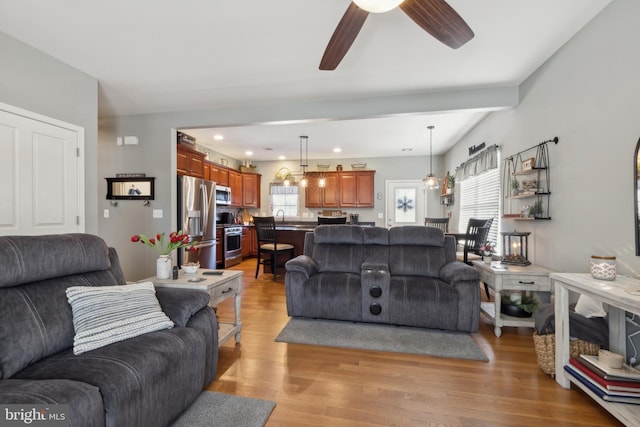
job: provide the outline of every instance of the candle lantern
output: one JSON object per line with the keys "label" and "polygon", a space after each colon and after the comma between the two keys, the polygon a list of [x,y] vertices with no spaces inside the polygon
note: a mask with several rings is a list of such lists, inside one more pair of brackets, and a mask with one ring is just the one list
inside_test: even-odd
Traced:
{"label": "candle lantern", "polygon": [[500,261],[504,264],[509,264],[525,266],[532,263],[528,260],[528,236],[532,233],[528,232],[520,232],[515,231],[511,232],[501,232],[503,239],[503,254]]}

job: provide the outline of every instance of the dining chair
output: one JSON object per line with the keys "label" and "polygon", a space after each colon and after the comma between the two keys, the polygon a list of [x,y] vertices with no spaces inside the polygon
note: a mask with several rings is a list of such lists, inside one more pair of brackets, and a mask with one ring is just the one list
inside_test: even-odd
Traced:
{"label": "dining chair", "polygon": [[[258,253],[257,254],[257,262],[255,278],[258,277],[260,265],[265,265],[270,264],[273,272],[273,280],[276,281],[277,267],[282,267],[287,260],[294,258],[294,246],[286,243],[278,243],[276,226],[275,225],[275,219],[272,215],[268,217],[253,217],[256,232]],[[278,264],[278,255],[285,253],[288,257],[283,263]]]}
{"label": "dining chair", "polygon": [[443,233],[448,233],[448,229],[449,217],[444,217],[442,218],[425,218],[425,226],[437,228],[443,231]]}
{"label": "dining chair", "polygon": [[[471,265],[473,260],[481,260],[482,258],[478,249],[486,242],[492,224],[493,218],[487,219],[478,219],[472,218],[468,221],[466,233],[462,237],[464,241],[463,247],[461,252],[457,252],[457,260],[465,263]],[[489,299],[490,297],[489,288],[485,282],[485,291]]]}

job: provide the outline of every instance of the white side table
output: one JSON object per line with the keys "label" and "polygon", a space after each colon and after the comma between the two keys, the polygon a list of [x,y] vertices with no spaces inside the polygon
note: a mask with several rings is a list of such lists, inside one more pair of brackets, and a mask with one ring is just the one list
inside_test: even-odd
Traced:
{"label": "white side table", "polygon": [[523,318],[511,316],[501,313],[501,297],[503,291],[529,291],[554,293],[550,283],[549,276],[550,270],[533,264],[526,266],[506,265],[496,261],[486,265],[483,260],[472,261],[474,268],[480,273],[480,279],[490,288],[494,290],[494,302],[481,302],[481,312],[491,319],[495,327],[494,332],[496,336],[500,337],[502,333],[501,328],[505,326],[528,327],[534,328],[535,324],[533,317]]}
{"label": "white side table", "polygon": [[[210,296],[209,306],[215,307],[224,300],[232,296],[234,297],[234,310],[235,318],[233,323],[219,322],[218,341],[220,347],[234,335],[236,344],[240,342],[240,335],[242,327],[240,316],[242,281],[243,272],[235,270],[215,270],[223,273],[220,275],[205,275],[202,273],[213,270],[200,269],[196,274],[186,274],[180,270],[178,279],[159,279],[152,277],[141,280],[153,282],[154,286],[159,288],[164,287],[169,288],[192,289],[200,290],[208,292]],[[189,280],[201,278],[204,281],[194,282]]]}

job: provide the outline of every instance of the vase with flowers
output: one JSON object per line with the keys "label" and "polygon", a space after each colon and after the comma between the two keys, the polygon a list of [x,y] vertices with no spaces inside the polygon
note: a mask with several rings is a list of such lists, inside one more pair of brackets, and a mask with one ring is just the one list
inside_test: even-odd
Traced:
{"label": "vase with flowers", "polygon": [[159,254],[156,264],[156,275],[158,279],[168,279],[171,277],[172,261],[170,256],[171,252],[180,248],[193,252],[197,251],[194,245],[198,242],[191,241],[188,234],[179,231],[170,233],[168,238],[165,242],[165,233],[158,233],[153,237],[149,237],[143,234],[133,235],[130,241],[135,243],[140,242],[156,250]]}
{"label": "vase with flowers", "polygon": [[485,241],[479,248],[479,252],[482,256],[485,263],[490,264],[492,260],[492,254],[495,248],[493,242],[489,241]]}

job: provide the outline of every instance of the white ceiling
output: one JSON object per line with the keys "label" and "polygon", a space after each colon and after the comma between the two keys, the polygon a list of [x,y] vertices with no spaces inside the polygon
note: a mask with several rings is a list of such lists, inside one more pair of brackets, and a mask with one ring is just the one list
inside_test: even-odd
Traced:
{"label": "white ceiling", "polygon": [[[318,64],[329,39],[350,1],[346,0],[206,0],[113,0],[105,1],[71,0],[0,0],[0,30],[98,79],[100,115],[105,116],[264,105],[350,99],[366,97],[499,87],[519,84],[597,14],[611,0],[448,0],[474,31],[476,37],[456,51],[437,42],[398,9],[382,14],[371,14],[344,60],[335,71],[319,71]],[[428,125],[435,124],[433,145],[435,154],[444,152],[480,120],[486,112],[478,110],[425,116],[416,115],[336,122],[318,122],[280,126],[256,126],[219,129],[226,141],[215,145],[206,131],[203,142],[214,150],[242,160],[246,149],[254,150],[254,160],[273,160],[282,152],[290,158],[298,158],[298,135],[309,135],[309,158],[407,155],[400,148],[414,148],[413,154],[428,153]],[[335,146],[343,148],[342,155],[323,155]]]}

